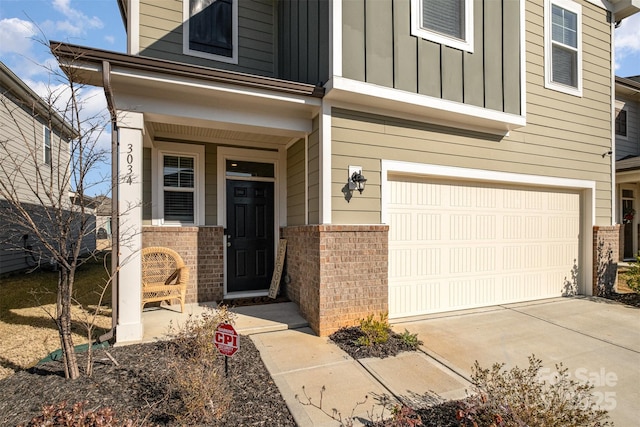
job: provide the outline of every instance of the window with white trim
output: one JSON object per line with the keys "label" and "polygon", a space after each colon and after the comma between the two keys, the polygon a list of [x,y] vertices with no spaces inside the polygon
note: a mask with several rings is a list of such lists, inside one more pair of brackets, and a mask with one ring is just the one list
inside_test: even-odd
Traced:
{"label": "window with white trim", "polygon": [[52,153],[51,136],[51,132],[50,128],[45,125],[44,127],[43,125],[44,131],[43,156],[44,163],[51,166],[52,162]]}
{"label": "window with white trim", "polygon": [[223,62],[237,63],[238,41],[238,0],[183,0],[183,20],[184,24],[183,39],[183,53],[190,55]]}
{"label": "window with white trim", "polygon": [[582,96],[582,6],[570,0],[545,0],[545,87],[573,95]]}
{"label": "window with white trim", "polygon": [[173,143],[156,141],[151,163],[152,175],[156,178],[151,180],[152,201],[152,225],[175,225],[198,226],[205,224],[205,146],[195,144]]}
{"label": "window with white trim", "polygon": [[411,0],[411,34],[418,37],[464,51],[473,52],[473,0]]}
{"label": "window with white trim", "polygon": [[615,128],[615,132],[616,136],[627,137],[627,111],[624,109],[616,109]]}
{"label": "window with white trim", "polygon": [[195,158],[190,156],[163,155],[163,199],[164,213],[163,217],[166,222],[176,222],[190,224],[195,223]]}

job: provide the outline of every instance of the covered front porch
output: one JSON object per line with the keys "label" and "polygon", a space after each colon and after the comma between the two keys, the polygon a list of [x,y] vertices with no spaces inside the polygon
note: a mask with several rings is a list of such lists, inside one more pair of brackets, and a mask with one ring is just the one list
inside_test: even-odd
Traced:
{"label": "covered front porch", "polygon": [[[231,307],[231,311],[236,315],[234,327],[238,333],[245,335],[303,328],[309,325],[299,311],[297,304],[290,302],[236,307]],[[151,307],[144,310],[142,314],[143,333],[142,342],[150,342],[169,338],[169,324],[178,329],[192,316],[200,316],[209,310],[215,310],[217,306],[215,302],[210,303],[193,303],[185,305],[185,310],[182,314],[176,306],[166,307]]]}
{"label": "covered front porch", "polygon": [[620,236],[620,248],[619,261],[630,261],[634,260],[639,251],[640,233],[640,216],[638,216],[638,210],[640,207],[640,157],[635,156],[616,161],[616,189],[618,202],[616,208],[616,218],[621,225]]}

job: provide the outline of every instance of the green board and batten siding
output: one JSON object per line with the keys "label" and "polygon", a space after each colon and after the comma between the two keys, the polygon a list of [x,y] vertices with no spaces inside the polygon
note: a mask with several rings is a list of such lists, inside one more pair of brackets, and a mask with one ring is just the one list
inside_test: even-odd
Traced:
{"label": "green board and batten siding", "polygon": [[[535,2],[527,2],[526,24],[527,72],[527,125],[502,138],[496,136],[353,111],[334,109],[332,116],[332,216],[334,223],[379,223],[381,219],[381,159],[543,176],[596,181],[596,224],[609,224],[611,216],[611,192],[610,159],[601,155],[609,149],[611,135],[610,112],[611,95],[610,88],[611,71],[609,67],[610,47],[600,41],[610,39],[610,30],[605,11],[583,1],[583,54],[584,88],[583,97],[577,97],[544,88],[543,35],[543,6]],[[361,165],[367,180],[367,187],[361,195],[356,193],[350,201],[346,201],[341,191],[345,184],[348,165]],[[353,8],[356,2],[346,2]]]}
{"label": "green board and batten siding", "polygon": [[278,15],[278,77],[284,79],[312,84],[325,83],[329,77],[329,5],[328,1],[310,0],[302,0],[298,1],[277,1]]}
{"label": "green board and batten siding", "polygon": [[410,26],[411,7],[410,0],[350,0],[342,3],[343,25],[342,53],[343,57],[342,77],[383,86],[514,114],[520,114],[520,3],[515,1],[502,2],[474,0],[474,52],[470,53],[437,44],[411,35]]}
{"label": "green board and batten siding", "polygon": [[275,23],[273,2],[269,0],[242,0],[238,2],[238,64],[230,64],[183,54],[183,2],[174,0],[140,0],[140,55],[198,65],[274,77],[276,72],[274,60],[275,54]]}

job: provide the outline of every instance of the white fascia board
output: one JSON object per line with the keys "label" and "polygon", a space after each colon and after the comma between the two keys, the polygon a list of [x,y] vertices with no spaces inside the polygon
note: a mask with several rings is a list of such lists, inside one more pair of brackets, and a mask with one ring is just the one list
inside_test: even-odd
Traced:
{"label": "white fascia board", "polygon": [[150,73],[127,70],[118,67],[114,67],[111,72],[112,78],[134,79],[143,81],[156,83],[160,85],[159,90],[164,85],[174,85],[198,89],[203,89],[227,93],[233,95],[242,95],[269,100],[279,101],[299,105],[308,105],[320,108],[321,102],[320,98],[302,96],[283,93],[276,93],[267,90],[244,87],[229,84],[208,82],[210,83],[205,83],[196,79],[173,76],[161,76],[156,74]]}
{"label": "white fascia board", "polygon": [[394,112],[415,117],[420,117],[427,121],[438,123],[456,124],[468,129],[502,135],[506,135],[509,131],[526,125],[526,117],[492,110],[484,108],[414,93],[399,90],[336,76],[328,84],[325,100],[343,102],[355,105],[369,106],[389,111],[392,116]]}

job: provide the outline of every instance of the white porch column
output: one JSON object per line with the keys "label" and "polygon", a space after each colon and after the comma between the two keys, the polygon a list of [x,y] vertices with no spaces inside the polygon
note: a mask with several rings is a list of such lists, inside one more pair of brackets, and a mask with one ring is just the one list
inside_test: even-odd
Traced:
{"label": "white porch column", "polygon": [[118,298],[118,320],[116,330],[116,342],[140,341],[143,336],[143,330],[141,314],[141,256],[140,252],[142,248],[142,172],[144,119],[142,113],[126,111],[118,111],[119,161],[119,214],[120,264]]}

